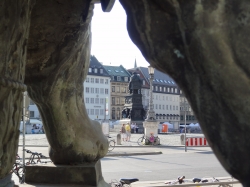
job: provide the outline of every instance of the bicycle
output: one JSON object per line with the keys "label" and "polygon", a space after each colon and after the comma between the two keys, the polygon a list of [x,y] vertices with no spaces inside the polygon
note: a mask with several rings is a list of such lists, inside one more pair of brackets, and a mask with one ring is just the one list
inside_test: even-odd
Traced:
{"label": "bicycle", "polygon": [[[115,147],[115,143],[116,143],[114,139],[108,141],[109,143],[108,153],[109,152],[111,152]],[[110,138],[112,137],[107,137]]]}
{"label": "bicycle", "polygon": [[[25,173],[23,161],[22,163],[20,156],[17,153],[16,158],[16,162],[15,162],[11,171],[11,173],[15,173],[17,176],[19,180],[19,181],[21,184],[24,183],[24,177]],[[23,150],[32,155],[30,156],[28,161],[25,165],[35,164],[40,163],[44,163],[53,162],[51,161],[42,161],[41,159],[47,158],[46,156],[42,155],[42,153],[33,152],[29,150],[25,149]],[[37,157],[37,161],[35,162],[36,157]]]}
{"label": "bicycle", "polygon": [[[22,164],[20,156],[17,154],[16,157],[16,162],[15,162],[11,171],[11,173],[15,173],[17,176],[19,180],[19,183],[22,183],[20,184],[24,183],[23,179],[24,171],[23,164]],[[18,160],[20,161],[17,161]]]}
{"label": "bicycle", "polygon": [[111,187],[129,187],[131,186],[131,182],[132,183],[140,180],[136,178],[130,178],[124,179],[126,178],[122,178],[118,181],[114,179],[110,181],[112,182],[110,183]]}
{"label": "bicycle", "polygon": [[213,185],[218,185],[218,187],[231,187],[233,186],[229,184],[233,184],[238,183],[238,181],[234,181],[233,182],[233,178],[231,178],[232,180],[230,181],[221,181],[214,177],[195,178],[191,179],[185,179],[185,176],[181,176],[183,177],[178,177],[177,180],[174,180],[165,182],[165,184],[170,185],[174,185],[186,183],[188,184],[193,183],[197,183],[195,184],[199,183],[198,187],[199,186],[203,186],[205,182],[206,183],[210,183],[209,184],[205,184],[206,186],[210,184],[210,185],[215,186]]}
{"label": "bicycle", "polygon": [[138,145],[142,146],[143,145],[158,145],[160,142],[160,138],[158,136],[154,137],[154,141],[152,143],[149,138],[145,136],[145,134],[137,140]]}

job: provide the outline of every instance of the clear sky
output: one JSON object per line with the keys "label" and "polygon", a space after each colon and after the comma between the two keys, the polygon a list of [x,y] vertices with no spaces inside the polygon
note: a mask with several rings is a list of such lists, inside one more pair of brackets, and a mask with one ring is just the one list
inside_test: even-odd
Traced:
{"label": "clear sky", "polygon": [[131,40],[128,34],[126,26],[126,14],[124,10],[119,1],[115,1],[112,11],[108,13],[103,12],[101,8],[101,4],[95,4],[94,13],[92,20],[92,45],[91,54],[93,55],[101,62],[105,65],[110,65],[117,66],[122,65],[126,68],[133,68],[135,60],[136,58],[137,66],[149,67],[148,63],[142,55],[140,51],[134,44]]}

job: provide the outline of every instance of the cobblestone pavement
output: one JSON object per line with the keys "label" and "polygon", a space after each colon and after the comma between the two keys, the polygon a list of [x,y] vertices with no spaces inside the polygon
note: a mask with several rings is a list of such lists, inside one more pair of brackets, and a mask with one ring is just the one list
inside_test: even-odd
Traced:
{"label": "cobblestone pavement", "polygon": [[[174,134],[169,133],[165,134],[159,134],[158,136],[160,139],[160,144],[163,146],[181,146],[180,135],[182,134]],[[47,138],[46,138],[45,134],[25,134],[25,145],[30,145],[47,146],[48,144]],[[138,146],[137,141],[142,135],[143,134],[133,134],[132,132],[130,142],[121,142],[122,145],[120,146]],[[119,133],[114,132],[110,132],[110,134],[109,136],[117,142],[117,134]],[[204,136],[203,134],[191,134],[187,133],[186,135],[187,137],[191,137]],[[19,139],[19,145],[22,145],[23,143],[23,136],[24,135],[20,134]]]}

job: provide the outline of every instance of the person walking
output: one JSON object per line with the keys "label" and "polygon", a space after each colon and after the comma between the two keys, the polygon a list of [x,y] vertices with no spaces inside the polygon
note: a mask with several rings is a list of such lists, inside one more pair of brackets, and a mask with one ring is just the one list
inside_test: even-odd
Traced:
{"label": "person walking", "polygon": [[127,123],[125,127],[127,138],[127,139],[125,140],[130,141],[131,133],[131,128],[129,123]]}
{"label": "person walking", "polygon": [[121,131],[120,129],[122,140],[122,141],[126,141],[127,138],[126,133],[125,124],[122,124]]}

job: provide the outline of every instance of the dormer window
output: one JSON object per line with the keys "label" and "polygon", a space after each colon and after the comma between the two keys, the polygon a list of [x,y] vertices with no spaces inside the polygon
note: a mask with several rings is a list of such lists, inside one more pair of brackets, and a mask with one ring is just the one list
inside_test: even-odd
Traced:
{"label": "dormer window", "polygon": [[143,80],[143,85],[145,85],[145,80]]}
{"label": "dormer window", "polygon": [[121,77],[119,76],[117,76],[117,81],[121,81]]}
{"label": "dormer window", "polygon": [[128,77],[124,77],[124,81],[127,82],[128,82]]}
{"label": "dormer window", "polygon": [[100,69],[100,73],[103,74],[103,69]]}
{"label": "dormer window", "polygon": [[92,71],[92,68],[89,68],[89,73],[93,72]]}
{"label": "dormer window", "polygon": [[96,69],[95,67],[94,72],[97,73],[97,68]]}

